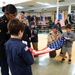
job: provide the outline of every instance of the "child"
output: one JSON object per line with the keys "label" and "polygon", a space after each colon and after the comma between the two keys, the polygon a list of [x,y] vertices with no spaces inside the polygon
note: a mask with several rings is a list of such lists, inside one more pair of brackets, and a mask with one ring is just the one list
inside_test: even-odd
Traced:
{"label": "child", "polygon": [[37,50],[38,50],[38,35],[36,27],[35,29],[35,24],[32,20],[30,23],[31,33],[31,41],[34,49]]}
{"label": "child", "polygon": [[71,62],[72,50],[72,44],[75,39],[75,35],[71,30],[71,25],[69,23],[66,27],[66,32],[64,32],[62,36],[66,38],[67,41],[65,42],[62,48],[63,57],[61,62],[63,62],[65,59],[65,55],[67,51],[68,53],[68,57],[69,57],[68,61],[69,65]]}
{"label": "child", "polygon": [[[59,27],[55,24],[52,28],[52,30],[49,34],[47,38],[47,46],[55,41],[59,38],[61,37],[61,33],[57,30],[59,30]],[[49,56],[52,58],[54,58],[56,55],[56,49],[55,51],[49,52]]]}
{"label": "child", "polygon": [[31,65],[32,65],[34,61],[33,58],[33,57],[30,51],[26,45],[24,41],[22,43],[21,38],[23,34],[24,28],[24,24],[17,19],[12,19],[8,24],[8,29],[11,36],[11,37],[5,44],[5,48],[7,57],[7,61],[11,71],[12,75],[32,75]]}

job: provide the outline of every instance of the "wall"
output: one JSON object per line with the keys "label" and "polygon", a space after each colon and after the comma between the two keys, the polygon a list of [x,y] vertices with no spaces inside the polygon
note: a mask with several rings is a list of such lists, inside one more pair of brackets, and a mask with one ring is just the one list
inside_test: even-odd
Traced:
{"label": "wall", "polygon": [[67,14],[68,16],[68,11],[64,11],[64,19],[66,20],[68,18]]}

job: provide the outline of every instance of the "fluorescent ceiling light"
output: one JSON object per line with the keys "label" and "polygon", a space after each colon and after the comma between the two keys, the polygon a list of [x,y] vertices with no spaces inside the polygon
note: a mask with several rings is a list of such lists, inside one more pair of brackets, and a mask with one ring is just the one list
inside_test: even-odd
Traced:
{"label": "fluorescent ceiling light", "polygon": [[49,6],[51,4],[47,3],[37,2],[35,3],[43,5],[48,5]]}
{"label": "fluorescent ceiling light", "polygon": [[8,4],[16,4],[24,2],[32,1],[34,0],[1,0],[0,3],[0,7],[4,6]]}
{"label": "fluorescent ceiling light", "polygon": [[17,9],[23,9],[25,7],[20,6],[16,6]]}

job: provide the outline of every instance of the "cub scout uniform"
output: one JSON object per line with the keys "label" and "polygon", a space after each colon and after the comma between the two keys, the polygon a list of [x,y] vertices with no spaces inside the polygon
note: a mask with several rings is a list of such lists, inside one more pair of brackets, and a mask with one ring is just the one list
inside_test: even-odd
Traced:
{"label": "cub scout uniform", "polygon": [[61,35],[60,31],[59,33],[58,31],[56,35],[53,31],[51,31],[48,36],[47,40],[47,44],[49,44],[49,41],[53,42],[58,39],[56,38]]}

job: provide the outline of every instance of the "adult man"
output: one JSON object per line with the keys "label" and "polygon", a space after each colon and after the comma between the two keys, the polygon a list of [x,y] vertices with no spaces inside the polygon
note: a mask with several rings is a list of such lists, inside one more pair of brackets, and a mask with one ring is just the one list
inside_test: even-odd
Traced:
{"label": "adult man", "polygon": [[26,24],[28,26],[29,26],[29,22],[28,21],[25,17],[25,12],[23,11],[21,11],[20,15],[19,20]]}

